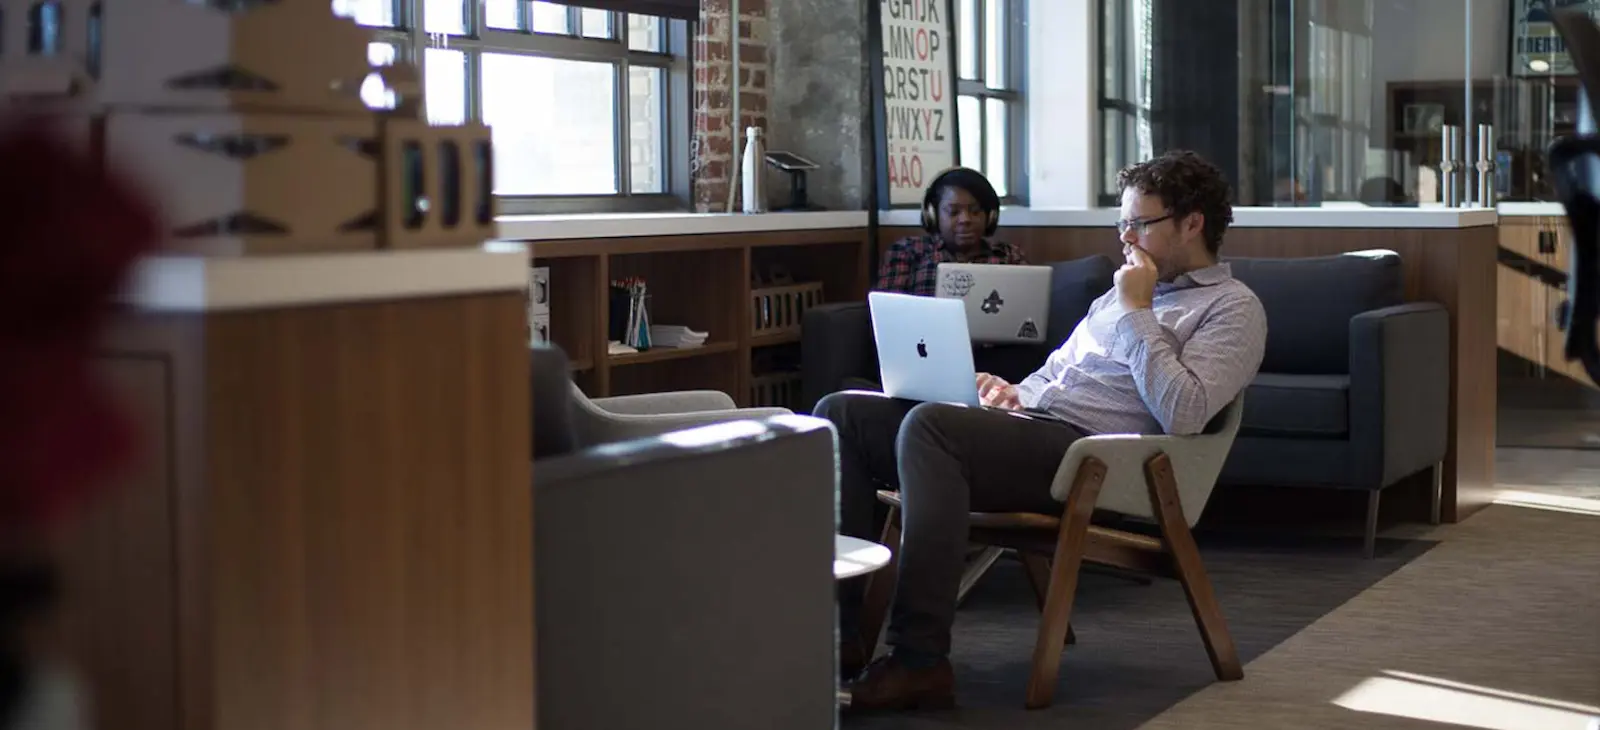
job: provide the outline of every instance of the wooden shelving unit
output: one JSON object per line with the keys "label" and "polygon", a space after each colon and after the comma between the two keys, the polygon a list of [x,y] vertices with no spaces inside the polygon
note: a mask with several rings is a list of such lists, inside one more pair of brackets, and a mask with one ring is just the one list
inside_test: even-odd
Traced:
{"label": "wooden shelving unit", "polygon": [[[860,301],[870,285],[869,247],[865,228],[746,233],[534,241],[529,243],[535,265],[550,267],[551,338],[571,359],[574,381],[592,397],[692,389],[727,391],[740,405],[751,405],[753,387],[770,394],[772,378],[798,362],[799,332],[792,330],[756,334],[757,311],[752,298],[752,278],[770,271],[785,271],[795,283],[820,283],[823,301]],[[639,353],[608,355],[609,281],[639,276],[648,283],[653,323],[686,325],[709,333],[709,342],[697,348],[655,348]]]}

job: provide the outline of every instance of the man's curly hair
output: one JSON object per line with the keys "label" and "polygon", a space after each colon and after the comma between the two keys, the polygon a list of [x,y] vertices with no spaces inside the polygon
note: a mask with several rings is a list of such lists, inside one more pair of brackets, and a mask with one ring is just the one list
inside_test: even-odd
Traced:
{"label": "man's curly hair", "polygon": [[1196,212],[1202,214],[1204,221],[1202,233],[1207,248],[1213,255],[1218,252],[1225,232],[1233,220],[1230,188],[1221,170],[1195,152],[1184,150],[1173,150],[1147,161],[1132,164],[1120,171],[1117,178],[1119,192],[1132,188],[1144,194],[1158,196],[1175,220]]}

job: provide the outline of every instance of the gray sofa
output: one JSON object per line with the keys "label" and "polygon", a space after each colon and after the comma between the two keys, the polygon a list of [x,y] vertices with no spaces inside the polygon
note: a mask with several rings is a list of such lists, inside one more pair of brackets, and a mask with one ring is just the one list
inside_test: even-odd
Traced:
{"label": "gray sofa", "polygon": [[[1320,487],[1363,490],[1369,492],[1365,551],[1372,554],[1381,490],[1441,462],[1446,452],[1449,381],[1449,324],[1447,311],[1437,303],[1404,303],[1401,261],[1396,253],[1384,251],[1306,258],[1227,258],[1234,275],[1260,295],[1268,317],[1269,335],[1262,369],[1246,393],[1242,426],[1219,483],[1224,484]],[[802,368],[806,404],[844,387],[874,387],[879,375],[865,302],[825,306],[808,312],[803,322]],[[1111,287],[1116,263],[1099,256],[1053,264],[1049,337],[1045,345],[981,348],[975,352],[977,368],[1017,381],[1033,371],[1072,331],[1093,300]]]}
{"label": "gray sofa", "polygon": [[760,726],[795,730],[833,727],[836,716],[835,606],[832,564],[835,509],[834,434],[826,422],[802,416],[755,418],[582,448],[575,433],[566,359],[557,349],[533,349],[536,651],[539,726],[572,730],[631,728],[745,729],[757,718]]}
{"label": "gray sofa", "polygon": [[1404,303],[1400,256],[1384,250],[1323,257],[1292,259],[1231,259],[1233,274],[1261,297],[1268,319],[1269,335],[1262,368],[1247,392],[1243,423],[1221,477],[1221,483],[1354,489],[1369,492],[1364,551],[1372,556],[1381,491],[1418,472],[1437,468],[1447,452],[1450,342],[1448,311],[1435,302]]}

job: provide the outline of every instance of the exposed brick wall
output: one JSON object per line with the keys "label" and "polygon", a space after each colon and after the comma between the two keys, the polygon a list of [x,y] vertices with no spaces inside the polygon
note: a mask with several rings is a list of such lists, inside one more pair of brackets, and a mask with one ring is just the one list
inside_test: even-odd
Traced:
{"label": "exposed brick wall", "polygon": [[[770,70],[768,59],[769,32],[767,6],[769,0],[740,0],[740,12],[737,20],[731,16],[731,0],[703,0],[700,21],[696,28],[693,112],[695,132],[691,149],[693,201],[697,212],[722,212],[727,206],[729,187],[736,174],[733,158],[734,145],[743,145],[743,128],[753,125],[767,131],[768,89]],[[729,41],[729,29],[736,21],[739,32],[741,121],[734,125],[732,117],[732,51]]]}

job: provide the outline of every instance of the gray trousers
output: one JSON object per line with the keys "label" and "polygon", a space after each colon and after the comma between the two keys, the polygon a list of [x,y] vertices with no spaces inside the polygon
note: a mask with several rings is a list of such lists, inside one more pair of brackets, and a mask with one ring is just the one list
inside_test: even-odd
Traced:
{"label": "gray trousers", "polygon": [[[1069,445],[1085,434],[1071,425],[986,409],[893,399],[878,393],[851,391],[827,395],[812,412],[838,429],[840,469],[840,530],[847,535],[876,541],[881,535],[875,491],[886,486],[901,491],[903,509],[898,581],[887,635],[890,646],[924,655],[948,656],[959,583],[968,546],[969,512],[1038,512],[1058,515],[1064,507],[1050,496],[1049,486]],[[839,586],[841,626],[843,636],[856,636],[863,584],[856,582]]]}

